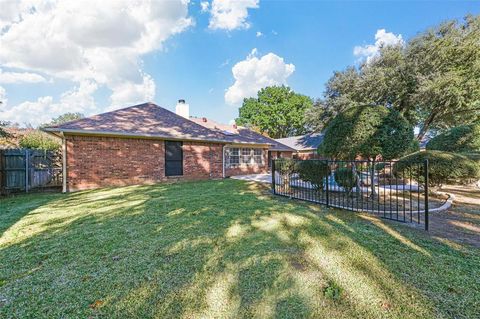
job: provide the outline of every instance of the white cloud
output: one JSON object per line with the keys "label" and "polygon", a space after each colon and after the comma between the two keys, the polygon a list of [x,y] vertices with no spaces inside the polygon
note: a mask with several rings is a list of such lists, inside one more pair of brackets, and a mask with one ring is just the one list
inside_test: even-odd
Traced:
{"label": "white cloud", "polygon": [[212,0],[210,11],[211,15],[209,23],[209,28],[214,30],[217,29],[231,30],[238,29],[246,29],[250,27],[250,23],[247,21],[248,15],[248,9],[254,9],[259,8],[259,0]]}
{"label": "white cloud", "polygon": [[125,82],[113,88],[113,93],[111,97],[112,103],[112,108],[115,109],[122,106],[124,104],[131,105],[140,102],[144,102],[153,101],[154,96],[155,92],[155,83],[153,79],[148,75],[144,75],[142,83],[137,84],[130,82]]}
{"label": "white cloud", "polygon": [[[24,75],[15,77],[32,80],[32,72],[40,72],[46,75],[79,83],[86,82],[108,87],[112,90],[111,102],[120,105],[135,102],[143,102],[145,98],[154,99],[155,81],[142,70],[142,55],[161,49],[167,39],[183,31],[195,23],[188,15],[188,0],[165,1],[145,0],[131,1],[127,0],[103,1],[93,0],[69,1],[29,0],[17,1],[3,1],[0,16],[0,65],[26,71]],[[31,103],[50,107],[45,97]],[[24,118],[33,118],[26,112]],[[8,81],[13,81],[9,74]]]}
{"label": "white cloud", "polygon": [[[79,112],[88,114],[96,109],[96,105],[92,96],[98,87],[96,83],[92,81],[83,81],[76,87],[62,94],[59,101],[55,103],[52,96],[43,96],[34,101],[27,101],[9,108],[4,101],[5,109],[0,109],[0,118],[16,123],[24,124],[29,124],[36,126],[40,124],[49,122],[53,118],[67,112]],[[0,99],[1,97],[1,89],[0,91]]]}
{"label": "white cloud", "polygon": [[256,32],[256,37],[260,37],[263,36],[263,33],[259,31]]}
{"label": "white cloud", "polygon": [[19,73],[17,72],[3,72],[1,68],[0,71],[0,83],[6,84],[27,83],[36,83],[45,82],[47,81],[44,77],[40,75],[35,73],[23,72]]}
{"label": "white cloud", "polygon": [[236,104],[241,102],[243,98],[255,96],[259,89],[267,86],[287,84],[287,79],[295,70],[294,64],[285,64],[284,59],[273,53],[269,53],[259,58],[257,56],[258,51],[255,47],[245,60],[239,62],[233,66],[232,71],[235,81],[233,85],[226,90],[225,97],[225,101],[230,104]]}
{"label": "white cloud", "polygon": [[395,35],[394,33],[388,32],[384,29],[378,29],[375,35],[375,44],[371,44],[363,46],[355,46],[353,52],[355,56],[362,58],[366,58],[368,64],[374,57],[378,55],[380,48],[386,46],[399,45],[403,45],[404,41],[401,34]]}
{"label": "white cloud", "polygon": [[200,1],[201,11],[203,13],[208,12],[209,8],[209,2],[207,1],[202,1],[201,3]]}
{"label": "white cloud", "polygon": [[0,88],[0,111],[7,105],[8,101],[6,93],[6,91],[1,85]]}

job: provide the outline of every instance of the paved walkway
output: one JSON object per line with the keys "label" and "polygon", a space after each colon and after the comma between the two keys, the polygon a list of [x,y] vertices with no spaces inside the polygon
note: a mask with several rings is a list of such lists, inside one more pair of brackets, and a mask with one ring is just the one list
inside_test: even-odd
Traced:
{"label": "paved walkway", "polygon": [[258,182],[271,184],[271,174],[251,174],[249,175],[245,175],[231,176],[231,179],[243,180],[248,181],[253,181]]}

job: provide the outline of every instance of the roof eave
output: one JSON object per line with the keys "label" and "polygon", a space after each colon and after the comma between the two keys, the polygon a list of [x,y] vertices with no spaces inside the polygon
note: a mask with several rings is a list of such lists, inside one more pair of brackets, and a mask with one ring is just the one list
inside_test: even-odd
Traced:
{"label": "roof eave", "polygon": [[167,136],[152,134],[144,134],[132,133],[109,131],[82,130],[49,127],[45,128],[40,129],[47,133],[60,137],[64,134],[67,135],[93,136],[112,137],[137,138],[169,140],[187,141],[216,143],[227,144],[252,145],[265,146],[270,147],[271,144],[261,143],[253,143],[237,141],[232,141],[216,139],[206,139],[191,137],[177,137]]}

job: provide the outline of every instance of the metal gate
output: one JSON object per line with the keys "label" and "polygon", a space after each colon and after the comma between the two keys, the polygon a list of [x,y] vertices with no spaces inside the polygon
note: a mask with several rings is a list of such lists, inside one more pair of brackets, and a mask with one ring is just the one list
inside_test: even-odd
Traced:
{"label": "metal gate", "polygon": [[422,224],[428,231],[429,211],[428,182],[428,161],[411,164],[408,168],[400,168],[397,161],[385,161],[379,162],[369,161],[299,160],[281,159],[272,161],[272,190],[274,194],[317,203],[332,207],[354,211],[371,213],[383,218],[403,222]]}

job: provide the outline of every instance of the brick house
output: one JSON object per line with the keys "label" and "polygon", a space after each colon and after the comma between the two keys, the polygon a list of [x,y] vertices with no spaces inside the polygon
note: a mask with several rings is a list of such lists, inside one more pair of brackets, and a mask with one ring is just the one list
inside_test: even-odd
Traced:
{"label": "brick house", "polygon": [[324,134],[320,133],[310,133],[305,135],[276,139],[276,141],[291,148],[295,150],[293,154],[293,158],[305,160],[308,159],[318,159],[322,158],[318,155],[317,150],[319,146],[323,141]]}
{"label": "brick house", "polygon": [[175,113],[151,103],[137,105],[42,129],[62,139],[63,151],[63,167],[64,171],[63,192],[109,186],[117,186],[158,182],[183,179],[218,179],[240,174],[264,173],[268,171],[269,159],[279,152],[285,157],[291,157],[293,149],[260,134],[245,128],[220,124],[207,119],[189,117],[188,105],[180,99]]}

